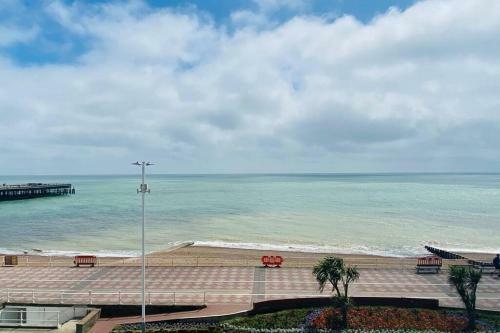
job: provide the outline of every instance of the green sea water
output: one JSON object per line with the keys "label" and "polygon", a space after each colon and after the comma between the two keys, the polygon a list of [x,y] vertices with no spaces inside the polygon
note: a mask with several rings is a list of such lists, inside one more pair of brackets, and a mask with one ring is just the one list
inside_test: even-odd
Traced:
{"label": "green sea water", "polygon": [[[401,255],[421,254],[425,244],[452,249],[495,252],[500,252],[500,174],[302,174],[297,175],[153,175],[146,178],[152,192],[146,196],[146,234],[148,251],[159,250],[173,242],[190,241],[213,246],[222,245],[238,247],[289,249],[308,251],[316,250]],[[140,196],[136,192],[140,179],[138,175],[125,176],[0,176],[0,183],[53,182],[70,182],[76,187],[76,194],[71,196],[0,202],[0,252],[16,252],[36,248],[51,253],[85,252],[115,254],[134,254],[139,252],[141,215]]]}

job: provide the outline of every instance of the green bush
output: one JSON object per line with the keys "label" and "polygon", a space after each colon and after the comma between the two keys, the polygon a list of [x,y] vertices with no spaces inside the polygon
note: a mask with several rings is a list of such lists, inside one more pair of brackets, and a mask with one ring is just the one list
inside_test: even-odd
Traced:
{"label": "green bush", "polygon": [[296,309],[292,310],[288,310],[272,313],[232,319],[224,322],[232,326],[241,327],[247,327],[257,329],[287,329],[298,328],[303,324],[304,320],[310,309]]}
{"label": "green bush", "polygon": [[500,332],[500,315],[498,314],[493,313],[484,311],[478,311],[478,322],[485,322],[492,326],[494,330],[494,332]]}

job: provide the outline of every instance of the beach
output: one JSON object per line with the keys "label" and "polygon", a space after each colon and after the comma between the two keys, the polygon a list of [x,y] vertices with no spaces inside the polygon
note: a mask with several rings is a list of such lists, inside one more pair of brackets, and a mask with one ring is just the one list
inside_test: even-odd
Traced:
{"label": "beach", "polygon": [[[328,256],[333,256],[344,259],[346,263],[362,268],[373,269],[414,269],[417,256],[398,257],[363,254],[351,254],[315,252],[279,251],[268,249],[251,249],[215,247],[190,245],[186,245],[146,254],[146,262],[148,267],[183,267],[187,266],[196,267],[212,267],[216,266],[233,267],[257,267],[262,265],[261,256],[280,256],[284,258],[283,267],[296,267],[303,268],[312,267],[322,259]],[[45,255],[44,252],[18,256],[19,266],[38,267],[64,267],[73,266],[73,256],[63,255]],[[98,266],[141,266],[141,256],[101,256],[97,255]],[[487,262],[491,262],[495,254],[489,253],[459,253],[467,258]],[[466,260],[444,260],[444,265],[466,263]]]}

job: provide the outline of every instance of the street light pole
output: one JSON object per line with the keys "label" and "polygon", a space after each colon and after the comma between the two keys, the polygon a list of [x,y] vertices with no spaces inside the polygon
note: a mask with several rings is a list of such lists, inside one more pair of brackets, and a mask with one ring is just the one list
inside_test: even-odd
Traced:
{"label": "street light pole", "polygon": [[145,194],[150,192],[150,190],[145,182],[145,167],[154,164],[147,162],[136,162],[132,164],[141,167],[142,171],[142,181],[140,187],[137,191],[137,193],[141,193],[142,205],[142,322],[141,329],[142,333],[145,333],[146,329],[146,324],[145,317],[146,313],[145,292],[145,231]]}

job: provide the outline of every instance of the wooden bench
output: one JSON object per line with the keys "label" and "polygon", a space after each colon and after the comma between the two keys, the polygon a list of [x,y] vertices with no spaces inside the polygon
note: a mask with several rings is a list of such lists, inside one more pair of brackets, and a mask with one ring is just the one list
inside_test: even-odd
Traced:
{"label": "wooden bench", "polygon": [[284,260],[283,259],[281,256],[262,256],[261,260],[262,264],[266,267],[274,267],[279,268],[282,264]]}
{"label": "wooden bench", "polygon": [[422,257],[418,258],[416,268],[416,272],[417,274],[426,273],[433,273],[438,274],[442,266],[442,260],[440,257],[434,256],[428,256],[426,257]]}
{"label": "wooden bench", "polygon": [[488,263],[477,261],[471,261],[471,263],[475,269],[477,269],[481,271],[482,273],[487,274],[494,274],[496,271],[496,269],[492,263]]}
{"label": "wooden bench", "polygon": [[[18,256],[16,255],[6,255],[3,257],[2,264],[4,266],[17,266],[18,264]],[[0,258],[2,258],[1,256]]]}
{"label": "wooden bench", "polygon": [[92,267],[94,267],[97,262],[97,260],[96,256],[85,255],[74,256],[74,264],[78,267],[81,265],[89,265]]}

